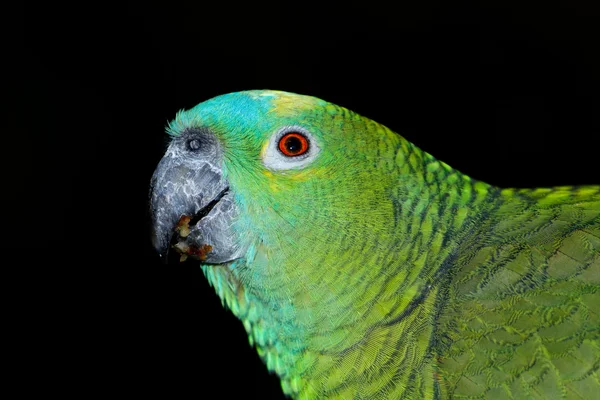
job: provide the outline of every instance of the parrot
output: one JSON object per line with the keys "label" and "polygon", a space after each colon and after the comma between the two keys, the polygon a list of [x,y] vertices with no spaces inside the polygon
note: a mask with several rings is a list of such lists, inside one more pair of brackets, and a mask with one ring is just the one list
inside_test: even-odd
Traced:
{"label": "parrot", "polygon": [[391,129],[350,110],[315,97],[274,90],[249,90],[219,95],[180,113],[166,126],[169,143],[150,180],[149,208],[150,234],[153,247],[164,260],[172,256],[197,264],[227,309],[239,319],[267,369],[278,376],[285,396],[297,399],[600,399],[600,186],[587,185],[540,188],[502,188],[469,177],[422,150]]}

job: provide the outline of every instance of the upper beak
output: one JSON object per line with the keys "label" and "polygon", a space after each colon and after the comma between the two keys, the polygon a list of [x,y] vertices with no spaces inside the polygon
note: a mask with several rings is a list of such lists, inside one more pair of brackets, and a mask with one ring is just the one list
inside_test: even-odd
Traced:
{"label": "upper beak", "polygon": [[191,165],[172,155],[165,155],[158,165],[152,177],[150,195],[151,233],[151,238],[153,246],[160,256],[166,260],[170,246],[171,239],[182,216],[193,217],[205,208],[227,188],[227,182],[222,179],[221,171],[209,160]]}
{"label": "upper beak", "polygon": [[[239,213],[227,180],[223,178],[219,152],[209,152],[191,157],[183,155],[175,149],[171,149],[158,164],[151,181],[150,208],[152,228],[151,235],[152,244],[161,257],[166,261],[172,242],[176,242],[174,246],[184,259],[189,255],[196,257],[206,263],[218,264],[228,262],[242,257],[247,247],[247,235],[241,235],[233,229]],[[175,234],[178,240],[171,240]]]}

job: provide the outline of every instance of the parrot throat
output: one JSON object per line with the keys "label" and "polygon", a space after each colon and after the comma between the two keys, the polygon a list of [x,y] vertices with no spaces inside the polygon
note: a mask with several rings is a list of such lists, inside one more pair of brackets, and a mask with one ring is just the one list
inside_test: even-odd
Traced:
{"label": "parrot throat", "polygon": [[[427,357],[436,339],[434,330],[437,312],[444,300],[440,289],[458,246],[480,219],[486,218],[482,204],[493,202],[498,190],[484,183],[472,180],[406,142],[401,142],[402,157],[396,157],[396,177],[417,176],[414,180],[383,190],[393,200],[388,208],[381,207],[390,223],[378,236],[365,236],[360,244],[349,248],[346,243],[331,243],[345,249],[339,254],[322,255],[320,264],[338,267],[307,273],[315,280],[302,282],[303,276],[285,277],[268,289],[244,286],[243,270],[252,268],[241,259],[227,266],[202,266],[205,275],[223,302],[244,324],[251,345],[256,345],[259,354],[266,363],[269,370],[278,374],[285,394],[300,398],[327,397],[351,398],[353,393],[360,393],[364,396],[390,396],[394,398],[417,393],[426,393],[432,396],[438,391],[433,368],[436,361]],[[296,283],[293,289],[283,284],[286,280]],[[277,287],[286,287],[285,291],[277,292]]]}

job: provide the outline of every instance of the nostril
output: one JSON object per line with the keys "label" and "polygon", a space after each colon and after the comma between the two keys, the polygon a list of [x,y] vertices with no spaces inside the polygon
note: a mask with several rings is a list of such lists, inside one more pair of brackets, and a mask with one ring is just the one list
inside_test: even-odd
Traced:
{"label": "nostril", "polygon": [[199,139],[192,139],[187,142],[188,149],[195,152],[201,149],[201,143]]}

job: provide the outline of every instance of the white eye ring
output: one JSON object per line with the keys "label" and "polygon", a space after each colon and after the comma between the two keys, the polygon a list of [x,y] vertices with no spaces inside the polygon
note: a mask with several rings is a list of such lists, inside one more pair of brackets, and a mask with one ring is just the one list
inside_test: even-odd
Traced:
{"label": "white eye ring", "polygon": [[[262,153],[263,164],[269,169],[274,170],[300,169],[311,163],[319,153],[320,149],[313,135],[306,129],[296,125],[291,126],[286,126],[280,129],[272,135]],[[303,154],[292,156],[286,155],[280,150],[279,143],[282,138],[289,133],[297,133],[301,135],[306,139],[308,146],[307,150]]]}

